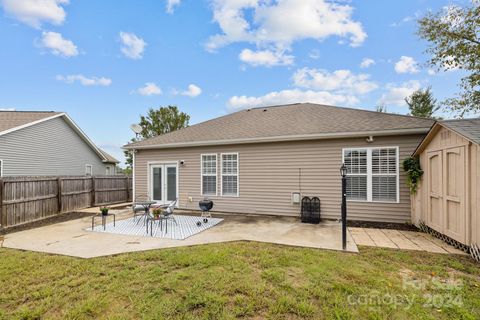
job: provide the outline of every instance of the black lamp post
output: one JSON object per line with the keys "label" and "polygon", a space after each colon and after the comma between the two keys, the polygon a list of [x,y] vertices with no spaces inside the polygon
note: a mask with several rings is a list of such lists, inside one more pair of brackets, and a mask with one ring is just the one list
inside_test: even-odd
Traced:
{"label": "black lamp post", "polygon": [[340,169],[340,171],[342,179],[342,199],[341,210],[342,232],[342,246],[343,250],[346,250],[347,242],[347,209],[346,196],[347,178],[346,180],[347,172],[347,167],[343,163]]}

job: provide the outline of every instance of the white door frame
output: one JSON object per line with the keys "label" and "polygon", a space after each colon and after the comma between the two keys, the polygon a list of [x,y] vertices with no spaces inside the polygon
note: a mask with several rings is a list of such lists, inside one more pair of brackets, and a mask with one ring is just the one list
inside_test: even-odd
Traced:
{"label": "white door frame", "polygon": [[[166,167],[176,167],[176,197],[179,198],[179,165],[178,161],[153,161],[147,163],[147,172],[148,194],[152,201],[157,201],[158,204],[164,205],[168,205],[170,202],[166,200],[167,191],[166,178]],[[152,169],[156,167],[162,167],[162,197],[165,198],[160,201],[153,199],[153,183],[152,179],[153,171]],[[177,201],[176,208],[179,204]]]}

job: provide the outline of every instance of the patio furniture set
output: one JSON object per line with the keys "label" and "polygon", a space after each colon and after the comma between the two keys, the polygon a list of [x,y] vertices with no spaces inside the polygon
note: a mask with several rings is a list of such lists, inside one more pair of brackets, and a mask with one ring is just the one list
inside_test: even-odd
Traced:
{"label": "patio furniture set", "polygon": [[[165,221],[165,233],[168,233],[168,222],[170,221],[178,225],[177,221],[174,215],[174,210],[178,203],[178,198],[167,205],[157,205],[157,202],[150,200],[148,196],[141,195],[135,198],[135,200],[132,205],[133,215],[133,223],[136,225],[143,220],[143,224],[146,229],[146,234],[153,236],[154,223],[159,223],[160,231],[163,232],[163,224]],[[196,223],[199,228],[202,224],[202,222],[206,224],[212,218],[209,211],[213,208],[213,201],[209,200],[203,200],[198,204],[202,212],[199,221]],[[113,217],[113,227],[115,227],[116,221],[116,216],[114,213],[106,212],[107,213],[102,213],[92,216],[92,225],[91,229],[94,230],[96,218],[101,218],[103,230],[105,231],[108,217]]]}

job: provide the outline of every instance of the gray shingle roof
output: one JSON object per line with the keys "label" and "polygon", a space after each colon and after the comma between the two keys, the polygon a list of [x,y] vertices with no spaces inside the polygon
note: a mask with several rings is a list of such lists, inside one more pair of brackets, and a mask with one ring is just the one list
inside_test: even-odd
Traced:
{"label": "gray shingle roof", "polygon": [[106,162],[108,163],[117,164],[121,162],[108,153],[101,149],[100,150],[105,157],[106,158]]}
{"label": "gray shingle roof", "polygon": [[0,133],[18,127],[37,121],[47,118],[60,114],[59,112],[43,111],[38,112],[32,111],[0,111]]}
{"label": "gray shingle roof", "polygon": [[476,144],[480,144],[480,118],[473,119],[468,119],[448,120],[440,121],[440,124],[454,131],[468,139]]}
{"label": "gray shingle roof", "polygon": [[144,148],[167,147],[208,144],[212,142],[219,143],[237,143],[270,138],[274,140],[279,137],[290,137],[294,140],[301,140],[301,137],[317,135],[336,136],[358,133],[396,131],[421,131],[426,133],[435,122],[429,119],[350,108],[345,108],[308,103],[294,104],[256,108],[244,110],[194,125],[187,128],[127,145],[125,148]]}

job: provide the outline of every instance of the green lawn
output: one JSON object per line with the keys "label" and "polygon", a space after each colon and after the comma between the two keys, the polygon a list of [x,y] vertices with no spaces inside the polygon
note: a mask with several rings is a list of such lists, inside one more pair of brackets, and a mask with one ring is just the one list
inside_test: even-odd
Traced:
{"label": "green lawn", "polygon": [[480,266],[467,257],[361,247],[361,254],[344,254],[340,252],[281,246],[258,243],[240,242],[151,251],[87,260],[0,248],[0,319],[91,319],[95,318],[118,319],[213,319],[248,318],[295,319],[299,318],[327,319],[480,319]]}

